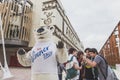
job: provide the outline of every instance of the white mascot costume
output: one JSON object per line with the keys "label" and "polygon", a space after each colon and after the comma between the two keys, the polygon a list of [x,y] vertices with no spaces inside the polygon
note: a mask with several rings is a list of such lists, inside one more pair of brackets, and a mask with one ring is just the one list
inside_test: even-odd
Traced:
{"label": "white mascot costume", "polygon": [[62,42],[58,42],[58,44],[55,44],[53,39],[52,38],[54,30],[54,26],[42,26],[36,30],[35,33],[36,42],[32,49],[31,50],[27,52],[22,48],[21,48],[17,51],[17,55],[19,63],[24,66],[31,66],[31,80],[58,80],[58,74],[57,65],[57,61],[61,63],[63,63],[67,61],[67,52],[65,48],[63,43]]}

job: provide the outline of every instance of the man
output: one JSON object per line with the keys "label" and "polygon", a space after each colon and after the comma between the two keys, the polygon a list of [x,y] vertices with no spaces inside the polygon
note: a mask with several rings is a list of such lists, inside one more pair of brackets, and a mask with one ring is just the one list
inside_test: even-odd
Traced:
{"label": "man", "polygon": [[[93,67],[93,68],[90,66],[86,64],[84,67],[85,71],[84,69],[85,73],[85,80],[99,80],[97,79],[98,77],[98,73],[96,67]],[[93,60],[93,58],[91,57],[89,52],[90,48],[86,48],[84,52],[86,53],[86,57],[91,60]]]}
{"label": "man", "polygon": [[99,75],[98,75],[100,80],[106,80],[107,74],[107,66],[105,60],[99,55],[98,54],[97,50],[94,48],[93,48],[89,50],[90,56],[94,58],[94,60],[93,61],[89,59],[84,57],[85,58],[83,58],[86,63],[92,67],[97,67]]}

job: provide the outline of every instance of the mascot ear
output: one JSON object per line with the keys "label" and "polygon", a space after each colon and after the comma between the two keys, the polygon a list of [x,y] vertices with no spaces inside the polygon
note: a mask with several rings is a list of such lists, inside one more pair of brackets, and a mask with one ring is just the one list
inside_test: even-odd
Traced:
{"label": "mascot ear", "polygon": [[50,31],[53,33],[55,29],[55,27],[53,26],[49,26]]}

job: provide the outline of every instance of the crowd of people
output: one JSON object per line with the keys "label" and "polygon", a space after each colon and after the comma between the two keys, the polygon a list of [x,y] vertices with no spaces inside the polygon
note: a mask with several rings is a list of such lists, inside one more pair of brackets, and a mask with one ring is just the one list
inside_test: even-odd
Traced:
{"label": "crowd of people", "polygon": [[[98,53],[97,49],[93,48],[87,48],[83,51],[85,52],[79,51],[78,51],[74,48],[70,48],[68,51],[68,61],[61,66],[60,65],[59,72],[59,80],[62,80],[62,71],[65,71],[66,75],[66,76],[65,80],[106,80],[107,73],[106,69],[107,71],[106,67],[107,69],[106,63],[104,59],[101,55],[98,55]],[[73,69],[77,71],[77,75],[73,76],[75,74],[74,72],[71,73],[71,76],[69,70],[72,69]],[[74,73],[73,75],[72,73],[73,73]]]}

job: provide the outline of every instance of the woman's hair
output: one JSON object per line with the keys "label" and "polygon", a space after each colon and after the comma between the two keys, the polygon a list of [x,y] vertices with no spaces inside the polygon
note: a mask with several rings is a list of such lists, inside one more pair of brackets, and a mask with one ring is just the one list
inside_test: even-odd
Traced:
{"label": "woman's hair", "polygon": [[83,55],[85,54],[81,51],[80,50],[77,54],[77,56]]}
{"label": "woman's hair", "polygon": [[90,50],[90,48],[87,48],[83,51],[86,52]]}
{"label": "woman's hair", "polygon": [[94,52],[92,53],[98,54],[98,52],[96,48],[93,48],[89,49],[89,52]]}
{"label": "woman's hair", "polygon": [[74,51],[78,51],[74,48],[70,48],[68,51],[69,54],[73,54]]}

